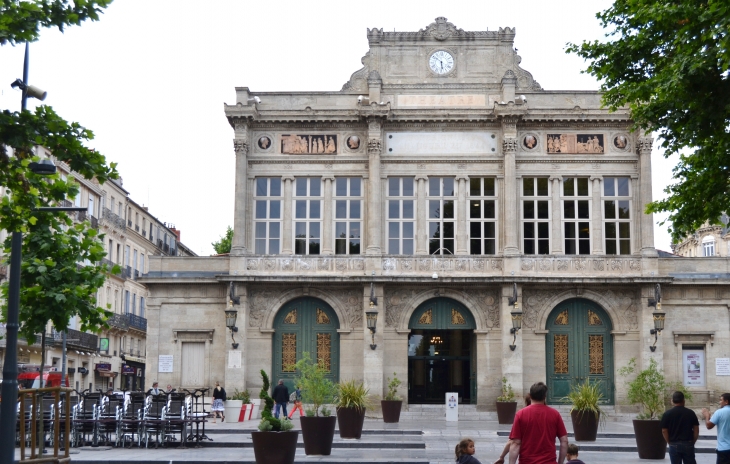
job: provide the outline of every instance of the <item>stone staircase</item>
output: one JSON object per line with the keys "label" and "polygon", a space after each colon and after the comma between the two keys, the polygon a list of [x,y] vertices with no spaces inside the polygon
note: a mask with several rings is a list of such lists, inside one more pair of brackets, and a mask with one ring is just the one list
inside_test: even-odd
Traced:
{"label": "stone staircase", "polygon": [[[412,405],[408,405],[406,410],[401,412],[401,420],[425,421],[432,420],[443,420],[445,416],[446,405],[417,404]],[[497,420],[497,416],[496,411],[477,411],[476,405],[468,404],[459,404],[459,421],[472,421]],[[614,406],[603,406],[602,408],[606,413],[606,422],[629,422],[635,418],[635,414],[617,412]],[[570,410],[570,405],[553,405],[552,407],[559,411],[566,424],[571,423]]]}

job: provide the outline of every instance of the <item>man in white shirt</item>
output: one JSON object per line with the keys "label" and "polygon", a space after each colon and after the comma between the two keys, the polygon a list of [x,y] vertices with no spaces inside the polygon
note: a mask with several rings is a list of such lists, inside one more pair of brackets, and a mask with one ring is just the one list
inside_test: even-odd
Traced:
{"label": "man in white shirt", "polygon": [[162,389],[161,391],[158,386],[158,382],[154,382],[152,387],[148,392],[149,395],[158,395],[162,393]]}

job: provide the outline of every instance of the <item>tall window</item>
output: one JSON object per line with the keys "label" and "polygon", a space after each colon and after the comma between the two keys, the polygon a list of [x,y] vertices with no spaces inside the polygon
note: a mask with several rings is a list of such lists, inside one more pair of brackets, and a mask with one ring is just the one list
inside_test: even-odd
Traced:
{"label": "tall window", "polygon": [[335,181],[335,254],[360,254],[361,250],[362,188],[362,179],[358,177],[347,178],[343,177],[338,177]]}
{"label": "tall window", "polygon": [[88,214],[91,216],[96,216],[95,209],[95,201],[93,196],[89,194],[88,207]]}
{"label": "tall window", "polygon": [[127,289],[124,292],[124,299],[125,297],[124,304],[124,310],[125,314],[129,314],[130,308],[130,293]]}
{"label": "tall window", "polygon": [[474,255],[487,254],[495,254],[496,250],[496,205],[495,178],[470,178],[470,186],[468,203],[469,207],[469,223],[470,253]]}
{"label": "tall window", "polygon": [[563,190],[562,207],[565,254],[571,255],[578,254],[590,254],[590,207],[588,182],[588,178],[563,178]]}
{"label": "tall window", "polygon": [[133,253],[133,277],[136,278],[138,273],[138,265],[137,267],[138,261],[137,259],[138,255],[138,250],[134,248]]}
{"label": "tall window", "polygon": [[130,267],[130,246],[128,245],[125,246],[124,259],[124,264],[127,268]]}
{"label": "tall window", "polygon": [[131,314],[136,314],[136,303],[137,295],[134,293],[133,292],[131,299]]}
{"label": "tall window", "polygon": [[139,270],[140,274],[144,274],[145,272],[145,256],[142,252],[140,255],[140,263]]}
{"label": "tall window", "polygon": [[548,178],[523,178],[523,192],[522,207],[523,229],[523,250],[524,254],[549,254],[550,250],[549,244],[550,238],[550,219],[549,182]]}
{"label": "tall window", "polygon": [[139,314],[140,317],[145,317],[145,299],[144,297],[140,297]]}
{"label": "tall window", "polygon": [[604,184],[603,195],[603,207],[605,234],[606,254],[611,255],[622,254],[631,254],[631,219],[630,210],[631,206],[630,193],[630,179],[627,177],[607,177],[603,179]]}
{"label": "tall window", "polygon": [[295,250],[295,254],[306,255],[320,255],[322,217],[322,185],[321,178],[307,178],[301,177],[295,179],[294,220]]}
{"label": "tall window", "polygon": [[111,262],[113,259],[113,254],[112,256],[113,250],[113,240],[111,239],[109,239],[108,246],[108,253],[107,260],[108,258]]}
{"label": "tall window", "polygon": [[283,199],[282,195],[280,178],[256,178],[256,188],[254,200],[255,218],[254,222],[255,234],[255,254],[276,254],[280,253],[281,228],[281,220],[282,216],[281,207]]}
{"label": "tall window", "polygon": [[714,238],[710,236],[707,236],[703,238],[702,242],[703,256],[708,257],[715,256],[715,242]]}
{"label": "tall window", "polygon": [[414,255],[415,206],[414,178],[410,177],[392,177],[388,179],[388,214],[387,218],[388,226],[388,254]]}
{"label": "tall window", "polygon": [[428,200],[428,222],[429,254],[438,254],[442,255],[455,254],[455,237],[454,178],[429,177]]}

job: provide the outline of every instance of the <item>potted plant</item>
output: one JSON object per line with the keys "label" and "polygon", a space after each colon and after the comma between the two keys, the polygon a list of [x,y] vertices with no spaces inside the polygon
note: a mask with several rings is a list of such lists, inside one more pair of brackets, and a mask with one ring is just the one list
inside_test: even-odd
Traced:
{"label": "potted plant", "polygon": [[660,418],[665,410],[670,390],[682,390],[688,400],[692,400],[692,396],[679,382],[667,382],[663,373],[658,368],[657,362],[651,357],[648,368],[637,372],[635,358],[631,358],[627,366],[619,369],[619,374],[625,378],[636,373],[636,377],[632,380],[627,380],[627,399],[630,404],[640,406],[640,412],[633,422],[638,451],[640,459],[664,459],[667,445],[662,435]]}
{"label": "potted plant", "polygon": [[269,385],[269,379],[265,371],[261,370],[263,385],[259,396],[264,402],[265,406],[262,412],[262,419],[258,426],[259,431],[251,432],[256,464],[293,464],[294,462],[299,432],[292,429],[291,421],[275,419],[272,414],[274,402],[268,393]]}
{"label": "potted plant", "polygon": [[[242,392],[237,389],[235,389],[232,395],[228,396],[225,405],[225,414],[228,418],[228,422],[238,422],[241,415],[241,410],[244,405],[249,405],[250,401],[250,394],[246,389]],[[244,412],[244,421],[245,419],[245,410]]]}
{"label": "potted plant", "polygon": [[512,424],[516,413],[517,403],[515,400],[515,394],[512,387],[508,382],[506,377],[502,377],[501,382],[501,393],[496,400],[496,405],[499,424]]}
{"label": "potted plant", "polygon": [[361,439],[367,403],[367,397],[369,390],[365,388],[363,382],[357,382],[354,380],[340,382],[339,387],[339,400],[337,406],[337,419],[339,423],[339,433],[341,438],[354,439]]}
{"label": "potted plant", "polygon": [[591,383],[587,378],[585,382],[573,385],[570,392],[564,399],[570,402],[572,406],[570,411],[574,432],[575,441],[596,441],[598,427],[602,418],[605,422],[605,414],[598,404],[603,400],[603,396],[600,386],[600,381]]}
{"label": "potted plant", "polygon": [[381,406],[383,414],[383,420],[387,423],[398,423],[402,406],[402,401],[401,397],[397,395],[397,388],[401,385],[401,381],[397,377],[395,371],[392,379],[388,378],[388,392],[383,400],[381,400]]}
{"label": "potted plant", "polygon": [[330,373],[321,362],[315,362],[310,358],[309,353],[305,351],[302,358],[295,364],[296,370],[300,373],[295,383],[301,387],[303,403],[307,405],[305,409],[305,416],[301,418],[301,423],[305,454],[310,455],[330,455],[332,446],[337,419],[326,406],[334,403],[337,397],[338,386],[326,377]]}

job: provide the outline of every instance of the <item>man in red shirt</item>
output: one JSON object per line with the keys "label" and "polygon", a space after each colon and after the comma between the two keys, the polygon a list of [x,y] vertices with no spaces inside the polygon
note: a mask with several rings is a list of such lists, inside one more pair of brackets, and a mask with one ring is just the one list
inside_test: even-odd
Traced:
{"label": "man in red shirt", "polygon": [[[545,405],[547,387],[542,381],[531,386],[530,391],[531,405],[522,409],[516,414],[509,439],[513,441],[510,446],[509,463],[516,464],[518,457],[521,464],[563,464],[567,453],[568,441],[567,433],[562,418],[557,410]],[[559,438],[560,450],[558,460],[555,459],[555,438]]]}

